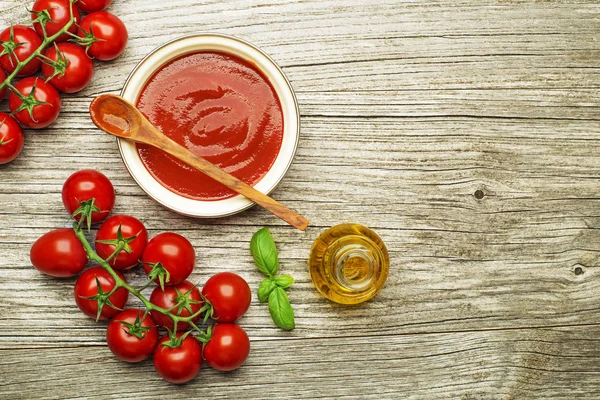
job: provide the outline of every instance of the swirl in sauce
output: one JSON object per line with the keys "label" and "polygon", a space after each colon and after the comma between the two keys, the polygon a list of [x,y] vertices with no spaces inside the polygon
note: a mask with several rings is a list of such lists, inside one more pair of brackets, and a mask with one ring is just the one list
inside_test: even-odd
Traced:
{"label": "swirl in sauce", "polygon": [[[275,91],[269,82],[256,67],[240,58],[226,53],[208,52],[199,52],[183,56],[170,62],[157,71],[145,85],[138,100],[137,107],[159,130],[176,142],[249,184],[254,185],[267,173],[275,161],[280,150],[283,137],[283,112]],[[152,146],[138,144],[137,148],[145,167],[158,182],[171,191],[185,197],[198,200],[217,200],[235,196],[235,192],[172,156]]]}

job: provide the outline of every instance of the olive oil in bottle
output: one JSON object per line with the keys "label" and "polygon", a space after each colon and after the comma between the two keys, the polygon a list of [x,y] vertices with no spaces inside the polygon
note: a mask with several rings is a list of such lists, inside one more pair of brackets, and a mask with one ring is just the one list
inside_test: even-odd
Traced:
{"label": "olive oil in bottle", "polygon": [[377,234],[365,226],[349,223],[335,226],[322,233],[313,244],[309,258],[309,268],[312,279],[317,289],[324,297],[341,304],[358,304],[370,299],[379,291],[384,284],[389,271],[389,255],[383,242]]}

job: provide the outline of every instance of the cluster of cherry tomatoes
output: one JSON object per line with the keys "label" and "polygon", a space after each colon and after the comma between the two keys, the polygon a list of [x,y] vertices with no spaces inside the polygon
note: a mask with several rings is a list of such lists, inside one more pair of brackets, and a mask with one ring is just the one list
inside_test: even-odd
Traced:
{"label": "cluster of cherry tomatoes", "polygon": [[[246,281],[238,275],[228,272],[219,273],[209,278],[201,290],[187,279],[195,267],[195,250],[189,241],[179,234],[170,232],[161,233],[149,240],[146,228],[137,218],[126,215],[115,215],[107,219],[115,204],[115,192],[112,184],[106,176],[94,170],[82,170],[71,175],[63,186],[62,197],[65,208],[79,223],[79,227],[52,230],[41,237],[32,245],[30,256],[32,264],[41,272],[54,277],[71,277],[81,273],[75,284],[74,291],[76,304],[85,315],[100,320],[110,320],[107,329],[107,343],[110,350],[120,359],[127,362],[139,362],[152,355],[156,371],[165,379],[174,383],[183,383],[192,379],[199,373],[203,358],[213,369],[228,371],[238,368],[249,356],[250,344],[246,331],[234,323],[245,314],[251,302],[251,291]],[[158,284],[151,294],[149,309],[125,308],[131,290],[119,284],[110,270],[127,285],[123,272],[141,264],[148,277],[148,286],[154,282]],[[88,252],[78,234],[83,234],[82,228],[102,221],[95,238],[95,252],[109,267],[98,265],[84,269],[88,263]],[[192,334],[204,316],[204,322],[212,318],[216,323],[197,335]],[[188,320],[176,322],[166,312]],[[159,327],[169,332],[159,338]],[[142,291],[134,289],[140,296]]]}
{"label": "cluster of cherry tomatoes", "polygon": [[[3,87],[0,91],[1,102],[9,91],[8,100],[11,115],[0,113],[0,164],[5,164],[15,159],[21,152],[24,142],[23,133],[18,123],[28,128],[38,129],[46,127],[56,120],[61,110],[61,101],[59,92],[70,93],[78,92],[87,86],[91,80],[94,72],[93,58],[100,60],[111,60],[119,56],[125,49],[128,38],[128,32],[122,21],[114,15],[103,10],[111,4],[112,0],[79,0],[72,4],[71,0],[36,0],[31,9],[32,27],[20,24],[8,27],[0,33],[0,84],[18,68],[20,63],[39,53],[19,69],[15,76],[22,78],[17,82]],[[58,36],[49,44],[43,40],[57,36],[71,21],[73,17],[75,22],[62,34]],[[88,14],[82,17],[82,12]],[[41,77],[37,73],[41,70]]]}

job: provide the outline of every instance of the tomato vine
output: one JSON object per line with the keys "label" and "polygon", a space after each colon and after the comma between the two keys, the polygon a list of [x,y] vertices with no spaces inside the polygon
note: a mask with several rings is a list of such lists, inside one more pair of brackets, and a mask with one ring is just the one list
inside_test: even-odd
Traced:
{"label": "tomato vine", "polygon": [[[171,313],[172,310],[182,306],[181,300],[168,309],[160,307],[152,303],[140,292],[149,285],[146,285],[140,289],[135,288],[122,279],[116,271],[110,266],[109,262],[98,255],[92,247],[85,236],[84,232],[79,223],[75,222],[73,226],[76,236],[82,244],[87,254],[89,259],[95,262],[109,273],[116,283],[113,289],[105,295],[107,298],[114,294],[118,289],[122,288],[126,290],[141,301],[146,309],[146,313],[153,311],[166,315],[173,320],[174,328],[170,335],[174,337],[174,332],[177,332],[177,323],[186,323],[199,333],[201,338],[207,336],[205,332],[193,322],[197,318],[207,310],[204,307],[191,315],[185,317]],[[149,283],[153,283],[153,279],[149,277]]]}
{"label": "tomato vine", "polygon": [[[195,265],[195,250],[186,238],[173,232],[163,232],[148,241],[147,229],[135,217],[118,214],[106,219],[112,211],[115,200],[114,188],[106,176],[96,170],[82,170],[71,175],[63,185],[62,200],[72,219],[72,227],[53,230],[39,237],[30,249],[31,264],[41,272],[50,276],[64,278],[79,275],[74,287],[75,303],[84,314],[97,320],[110,320],[106,331],[108,347],[118,359],[128,362],[139,362],[153,354],[154,366],[159,375],[169,382],[184,383],[198,375],[203,359],[216,370],[227,371],[239,368],[249,355],[250,341],[246,332],[234,322],[244,315],[251,303],[251,291],[247,282],[239,275],[229,272],[220,272],[209,278],[201,292],[198,286],[187,280]],[[132,286],[121,272],[141,264],[147,274],[147,281],[142,287]],[[89,226],[96,222],[102,222],[95,237],[95,248],[89,239]],[[127,303],[130,293],[142,303],[143,307],[131,308]],[[158,284],[148,299],[142,292],[153,283]],[[159,330],[162,326],[168,333],[159,338]],[[114,263],[123,258],[128,262]],[[209,320],[215,321],[207,327]],[[86,269],[91,260],[93,265]]]}
{"label": "tomato vine", "polygon": [[76,17],[74,13],[75,0],[70,0],[70,19],[66,24],[53,35],[48,36],[46,32],[45,25],[49,20],[44,20],[38,21],[42,27],[43,39],[41,44],[30,56],[23,60],[19,61],[18,60],[14,53],[14,49],[9,46],[9,50],[7,50],[9,57],[13,57],[17,62],[15,68],[0,84],[0,92],[5,88],[8,88],[19,97],[20,93],[14,87],[12,83],[19,73],[28,63],[36,58],[42,59],[44,50],[59,37],[64,34],[73,35],[68,31],[76,22]]}

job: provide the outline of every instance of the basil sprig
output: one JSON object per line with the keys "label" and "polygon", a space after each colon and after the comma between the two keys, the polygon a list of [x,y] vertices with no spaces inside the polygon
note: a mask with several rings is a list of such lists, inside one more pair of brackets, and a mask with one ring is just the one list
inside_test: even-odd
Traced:
{"label": "basil sprig", "polygon": [[294,311],[291,305],[287,294],[284,289],[291,287],[294,282],[294,278],[289,275],[277,275],[279,267],[278,255],[275,243],[268,228],[262,228],[254,234],[251,240],[250,247],[256,266],[263,274],[267,276],[260,284],[258,290],[258,295],[260,302],[264,302],[268,301],[270,314],[275,324],[282,329],[287,330],[291,330],[295,328],[294,315]]}

